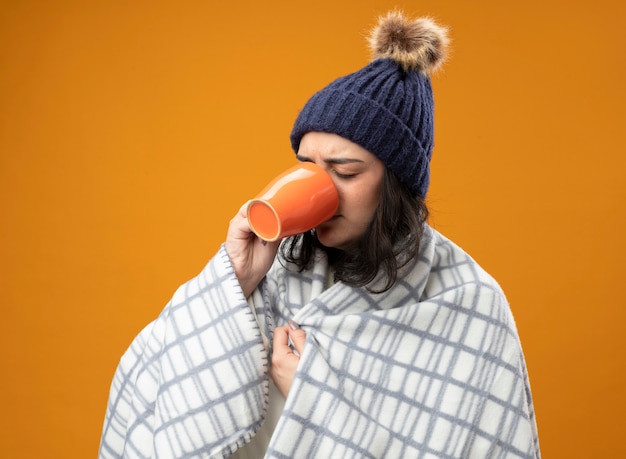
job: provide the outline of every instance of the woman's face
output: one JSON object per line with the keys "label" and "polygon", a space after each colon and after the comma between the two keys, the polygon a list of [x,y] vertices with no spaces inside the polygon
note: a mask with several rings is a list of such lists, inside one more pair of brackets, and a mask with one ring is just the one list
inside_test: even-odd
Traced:
{"label": "woman's face", "polygon": [[330,175],[337,189],[339,198],[338,209],[334,217],[316,228],[317,238],[325,246],[344,250],[357,241],[364,233],[372,218],[379,201],[385,166],[376,156],[349,140],[334,134],[322,132],[309,132],[302,137],[297,157],[300,162],[312,162],[324,168]]}

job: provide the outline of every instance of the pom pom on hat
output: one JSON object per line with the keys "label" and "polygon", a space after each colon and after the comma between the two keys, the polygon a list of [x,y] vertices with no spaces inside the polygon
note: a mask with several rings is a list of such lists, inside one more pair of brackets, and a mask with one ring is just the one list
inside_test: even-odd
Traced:
{"label": "pom pom on hat", "polygon": [[419,18],[413,21],[408,20],[398,11],[394,11],[380,18],[378,24],[371,33],[369,40],[374,59],[389,58],[399,63],[405,71],[412,70],[419,70],[427,73],[433,71],[443,63],[446,57],[446,52],[449,41],[447,35],[447,29],[439,26],[432,20],[428,18]]}
{"label": "pom pom on hat", "polygon": [[294,151],[298,151],[301,139],[307,132],[316,131],[335,133],[356,143],[375,155],[417,196],[424,198],[428,190],[430,172],[429,165],[432,153],[434,133],[434,105],[429,73],[437,68],[445,59],[448,42],[447,30],[426,17],[409,22],[400,12],[392,12],[380,19],[370,36],[369,41],[375,59],[367,66],[356,72],[337,79],[311,97],[296,119],[291,135],[291,141]]}

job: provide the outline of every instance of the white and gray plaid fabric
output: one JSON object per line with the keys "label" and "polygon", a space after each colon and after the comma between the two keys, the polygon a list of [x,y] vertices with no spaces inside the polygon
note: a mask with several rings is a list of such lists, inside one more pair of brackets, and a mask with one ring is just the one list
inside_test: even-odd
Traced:
{"label": "white and gray plaid fabric", "polygon": [[309,271],[299,273],[276,263],[254,295],[260,326],[243,296],[223,246],[199,276],[182,286],[159,317],[140,333],[122,359],[113,380],[100,448],[100,458],[196,458],[227,457],[251,439],[262,423],[268,405],[268,357],[262,334],[270,340],[273,326],[294,318],[307,333],[307,342],[283,412],[266,453],[265,458],[408,458],[489,458],[493,457],[540,458],[536,425],[524,359],[513,318],[501,289],[466,253],[430,227],[423,241],[419,263],[405,269],[394,288],[382,294],[369,294],[365,289],[348,287],[340,283],[328,287],[329,268],[323,258]]}

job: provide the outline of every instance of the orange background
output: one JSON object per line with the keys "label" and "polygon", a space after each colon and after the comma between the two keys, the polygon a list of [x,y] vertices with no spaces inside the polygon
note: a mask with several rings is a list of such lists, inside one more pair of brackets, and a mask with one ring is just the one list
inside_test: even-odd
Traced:
{"label": "orange background", "polygon": [[83,458],[96,456],[110,381],[119,358],[137,332],[158,314],[177,286],[196,274],[216,251],[237,208],[278,173],[295,162],[287,140],[293,119],[307,98],[332,79],[364,66],[368,59],[364,37],[377,15],[396,5],[415,15],[427,14],[450,26],[453,45],[451,60],[434,79],[436,99],[436,141],[429,198],[433,225],[469,251],[504,287],[517,320],[530,371],[544,458],[616,457],[626,455],[626,375],[624,207],[625,43],[626,1],[441,1],[321,1],[317,2],[99,1],[3,1],[0,7],[0,202],[1,206],[0,455],[7,458]]}

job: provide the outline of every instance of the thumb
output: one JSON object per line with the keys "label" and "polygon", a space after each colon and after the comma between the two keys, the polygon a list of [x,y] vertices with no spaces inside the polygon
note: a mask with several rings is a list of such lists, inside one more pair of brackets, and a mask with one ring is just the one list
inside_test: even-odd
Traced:
{"label": "thumb", "polygon": [[300,328],[298,324],[292,320],[288,320],[289,330],[289,336],[297,352],[301,355],[304,349],[306,338],[306,332]]}

